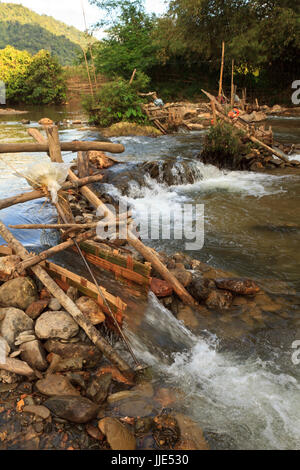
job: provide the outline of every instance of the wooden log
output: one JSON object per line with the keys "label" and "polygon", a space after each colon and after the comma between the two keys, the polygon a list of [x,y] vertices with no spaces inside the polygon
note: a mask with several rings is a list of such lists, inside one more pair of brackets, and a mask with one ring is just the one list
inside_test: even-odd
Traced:
{"label": "wooden log", "polygon": [[116,225],[120,225],[126,221],[115,220],[117,221],[115,222],[102,223],[101,221],[92,223],[82,224],[71,223],[63,224],[33,224],[13,225],[9,225],[9,228],[16,229],[26,230],[49,229],[77,229],[79,230],[95,228],[99,226],[99,227],[103,227],[110,226],[116,223]]}
{"label": "wooden log", "polygon": [[[149,262],[153,265],[153,266],[162,276],[173,288],[176,293],[181,299],[185,304],[193,306],[197,306],[197,302],[193,298],[176,278],[164,265],[159,259],[156,253],[142,243],[132,232],[128,230],[128,243],[132,246]],[[104,208],[106,215],[113,217],[113,215],[101,200],[88,188],[82,187],[80,191],[89,201],[97,210],[99,206]],[[71,180],[75,182],[77,178],[75,174],[69,169],[69,176]]]}
{"label": "wooden log", "polygon": [[[23,193],[19,195],[4,199],[0,201],[0,210],[14,205],[24,203],[33,200],[45,197],[45,193],[39,190],[35,190],[27,193]],[[98,182],[103,179],[103,175],[93,175],[95,176],[90,176],[79,180],[75,183],[69,182],[64,183],[62,187],[63,190],[78,189],[79,187]]]}
{"label": "wooden log", "polygon": [[222,55],[221,64],[220,77],[219,88],[219,92],[218,96],[221,97],[222,93],[223,85],[223,77],[224,65],[225,47],[225,43],[223,40],[222,45]]}
{"label": "wooden log", "polygon": [[16,272],[21,273],[25,270],[45,260],[50,257],[71,247],[75,244],[75,239],[79,243],[91,239],[95,238],[96,234],[96,230],[92,230],[79,235],[74,239],[70,239],[56,246],[44,251],[39,254],[29,258],[19,264],[15,267]]}
{"label": "wooden log", "polygon": [[[132,375],[132,370],[130,367],[113,349],[100,334],[99,332],[83,314],[75,304],[64,292],[49,275],[40,265],[32,266],[32,271],[48,290],[59,302],[85,332],[92,342],[100,349],[110,362],[111,362],[122,372],[129,375]],[[0,234],[5,241],[11,246],[14,252],[24,260],[28,259],[29,253],[23,246],[9,231],[5,226],[1,220],[0,223]]]}
{"label": "wooden log", "polygon": [[[80,141],[75,141],[71,142],[61,142],[61,150],[64,151],[74,152],[94,150],[107,152],[112,153],[123,153],[125,149],[123,145],[106,142]],[[20,143],[18,144],[12,143],[8,144],[0,144],[0,153],[30,153],[49,152],[49,144],[29,143]]]}
{"label": "wooden log", "polygon": [[27,132],[31,136],[35,139],[37,143],[43,144],[47,143],[47,139],[42,135],[38,129],[34,128],[29,128]]}
{"label": "wooden log", "polygon": [[61,163],[63,163],[60,144],[59,139],[58,127],[53,125],[54,126],[46,126],[45,129],[47,136],[49,144],[49,148],[50,158],[52,162]]}

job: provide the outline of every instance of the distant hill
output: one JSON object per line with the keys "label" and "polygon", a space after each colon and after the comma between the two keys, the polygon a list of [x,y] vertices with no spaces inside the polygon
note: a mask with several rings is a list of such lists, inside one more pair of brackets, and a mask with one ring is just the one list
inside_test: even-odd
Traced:
{"label": "distant hill", "polygon": [[8,44],[20,50],[26,50],[32,54],[36,53],[41,49],[47,49],[54,55],[58,56],[60,62],[64,65],[72,65],[80,49],[79,44],[84,45],[86,42],[85,34],[74,27],[65,24],[47,15],[40,15],[21,5],[6,3],[0,3],[0,49],[5,48]]}

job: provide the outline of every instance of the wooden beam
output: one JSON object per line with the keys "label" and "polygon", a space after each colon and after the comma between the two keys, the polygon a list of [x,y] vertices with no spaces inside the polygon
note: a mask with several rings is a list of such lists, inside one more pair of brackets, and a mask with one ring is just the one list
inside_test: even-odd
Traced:
{"label": "wooden beam", "polygon": [[[95,150],[107,152],[112,153],[123,153],[125,149],[123,145],[119,144],[115,144],[108,142],[79,141],[75,141],[71,142],[61,142],[61,150],[64,151],[75,152],[82,151]],[[14,143],[4,144],[0,144],[0,153],[30,153],[49,152],[49,144],[29,143],[24,142],[16,144]]]}
{"label": "wooden beam", "polygon": [[63,163],[59,138],[58,127],[53,125],[54,126],[46,126],[45,129],[47,136],[49,144],[49,148],[50,158],[52,162],[61,163]]}

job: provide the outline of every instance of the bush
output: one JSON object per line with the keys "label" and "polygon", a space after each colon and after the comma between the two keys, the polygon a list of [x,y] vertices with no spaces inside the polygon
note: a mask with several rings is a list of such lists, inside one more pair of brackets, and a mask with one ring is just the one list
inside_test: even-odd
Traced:
{"label": "bush", "polygon": [[26,51],[19,51],[10,46],[0,51],[0,80],[4,81],[6,85],[7,99],[10,102],[20,102],[34,104],[60,104],[66,100],[66,84],[63,75],[63,70],[57,59],[51,55],[48,51],[42,50],[33,57]]}
{"label": "bush", "polygon": [[127,81],[120,77],[110,82],[103,85],[95,97],[95,101],[90,97],[83,98],[83,105],[90,116],[90,121],[103,127],[107,127],[115,123],[123,121],[132,122],[145,125],[148,121],[147,117],[142,110],[142,106],[145,100],[138,96],[137,91],[147,88],[150,79],[144,74],[140,73],[131,85]]}

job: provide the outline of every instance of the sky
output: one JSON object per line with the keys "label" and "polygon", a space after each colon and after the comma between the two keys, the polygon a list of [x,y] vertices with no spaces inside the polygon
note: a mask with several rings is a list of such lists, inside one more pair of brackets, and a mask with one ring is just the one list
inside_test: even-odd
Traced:
{"label": "sky", "polygon": [[[81,30],[85,30],[81,6],[81,0],[8,0],[1,3],[11,3],[20,4],[31,9],[40,14],[45,14],[53,17],[69,25],[71,25]],[[89,4],[88,0],[83,0],[85,8],[88,27],[94,24],[99,16],[99,12],[98,8]],[[164,12],[166,7],[164,0],[145,0],[145,4],[147,11],[159,14]],[[99,33],[95,35],[99,36]]]}

